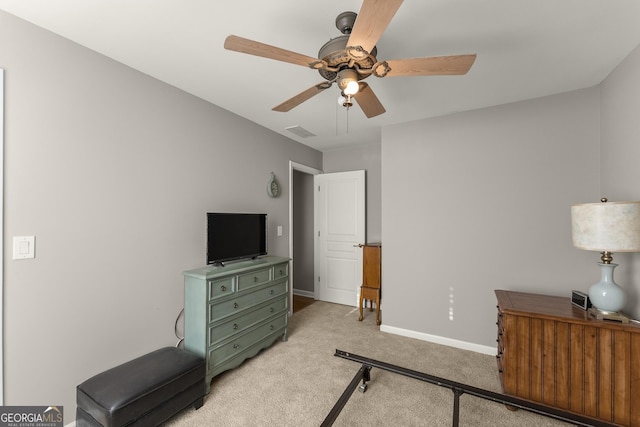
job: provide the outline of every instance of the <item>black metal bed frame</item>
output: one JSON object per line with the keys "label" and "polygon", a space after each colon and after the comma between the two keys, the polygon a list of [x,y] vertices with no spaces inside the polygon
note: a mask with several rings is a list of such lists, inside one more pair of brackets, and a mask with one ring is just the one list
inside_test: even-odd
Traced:
{"label": "black metal bed frame", "polygon": [[[453,427],[459,427],[459,420],[460,396],[465,393],[487,400],[535,413],[579,426],[594,427],[615,427],[615,424],[589,418],[537,403],[498,393],[416,371],[357,355],[336,349],[335,356],[363,364],[362,365],[321,425],[323,427],[332,426],[354,391],[358,388],[362,391],[366,391],[367,383],[370,379],[370,371],[374,367],[450,389],[453,393]],[[358,385],[362,380],[362,385]]]}

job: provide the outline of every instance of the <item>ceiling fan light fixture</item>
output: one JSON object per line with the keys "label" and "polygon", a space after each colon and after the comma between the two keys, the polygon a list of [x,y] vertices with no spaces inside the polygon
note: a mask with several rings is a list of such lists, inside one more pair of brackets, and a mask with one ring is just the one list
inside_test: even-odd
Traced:
{"label": "ceiling fan light fixture", "polygon": [[347,83],[347,84],[343,92],[347,95],[353,95],[357,93],[359,89],[359,85],[357,81],[353,80],[352,80]]}
{"label": "ceiling fan light fixture", "polygon": [[351,69],[344,69],[338,72],[338,77],[337,82],[339,87],[345,95],[353,95],[357,93],[359,89],[358,78],[357,72]]}

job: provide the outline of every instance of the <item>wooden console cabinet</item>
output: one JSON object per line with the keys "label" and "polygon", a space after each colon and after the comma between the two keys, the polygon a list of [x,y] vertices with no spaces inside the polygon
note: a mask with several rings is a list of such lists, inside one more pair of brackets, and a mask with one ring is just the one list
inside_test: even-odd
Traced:
{"label": "wooden console cabinet", "polygon": [[504,393],[552,406],[586,416],[625,426],[640,426],[640,325],[596,319],[587,312],[571,304],[569,298],[496,290],[498,313],[497,363],[501,382]]}
{"label": "wooden console cabinet", "polygon": [[223,266],[212,266],[184,272],[185,312],[185,331],[184,348],[206,359],[206,392],[209,392],[211,379],[222,372],[240,365],[245,359],[255,356],[260,350],[269,346],[278,338],[287,339],[289,288],[289,258],[268,256],[252,260],[242,261]]}
{"label": "wooden console cabinet", "polygon": [[363,321],[363,309],[367,301],[369,301],[371,312],[375,301],[376,307],[376,324],[381,325],[380,315],[381,293],[381,243],[371,243],[369,244],[360,245],[363,250],[363,280],[360,288],[359,309],[359,321]]}

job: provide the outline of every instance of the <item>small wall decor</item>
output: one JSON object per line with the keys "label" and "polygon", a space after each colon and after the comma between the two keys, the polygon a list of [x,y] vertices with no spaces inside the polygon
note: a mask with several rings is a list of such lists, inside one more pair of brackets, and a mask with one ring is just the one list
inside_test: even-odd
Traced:
{"label": "small wall decor", "polygon": [[271,177],[267,187],[267,192],[269,196],[274,198],[279,196],[281,191],[279,182],[277,180],[274,173],[272,171],[271,173]]}

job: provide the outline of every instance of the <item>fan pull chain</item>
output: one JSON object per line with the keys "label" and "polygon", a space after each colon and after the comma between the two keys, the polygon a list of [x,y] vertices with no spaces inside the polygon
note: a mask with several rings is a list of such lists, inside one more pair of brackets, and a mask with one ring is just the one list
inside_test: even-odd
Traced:
{"label": "fan pull chain", "polygon": [[340,109],[338,105],[336,105],[335,116],[335,136],[338,137],[339,135],[339,111]]}
{"label": "fan pull chain", "polygon": [[350,108],[348,106],[346,109],[346,133],[349,134],[349,112]]}

